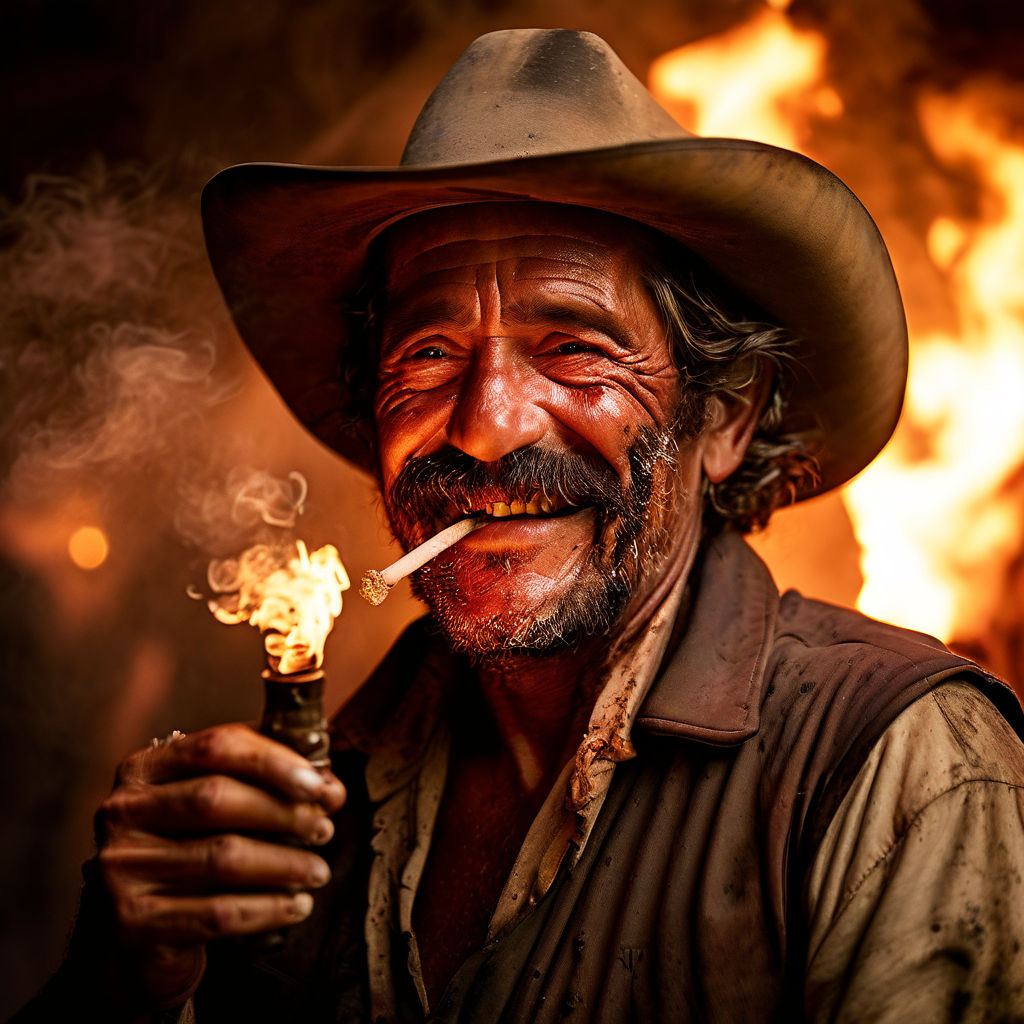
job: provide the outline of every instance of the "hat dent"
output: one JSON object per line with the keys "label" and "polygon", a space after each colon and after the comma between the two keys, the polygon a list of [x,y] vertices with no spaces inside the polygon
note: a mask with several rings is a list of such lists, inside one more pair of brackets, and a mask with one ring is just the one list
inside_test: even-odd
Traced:
{"label": "hat dent", "polygon": [[603,39],[591,33],[566,30],[506,30],[486,34],[473,42],[431,94],[413,127],[401,161],[402,167],[471,164],[631,144],[644,140],[692,137],[660,106]]}

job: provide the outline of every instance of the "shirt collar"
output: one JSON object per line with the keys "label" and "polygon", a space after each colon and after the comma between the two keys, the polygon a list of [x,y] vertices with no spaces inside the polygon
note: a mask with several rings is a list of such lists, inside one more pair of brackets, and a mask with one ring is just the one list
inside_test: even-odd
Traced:
{"label": "shirt collar", "polygon": [[[692,601],[684,603],[658,677],[644,698],[634,721],[638,732],[687,739],[720,746],[736,745],[758,732],[760,696],[778,612],[779,595],[767,567],[738,534],[726,530],[706,543],[690,574]],[[402,753],[396,760],[410,766],[418,762],[454,685],[467,671],[465,660],[451,653],[428,617],[411,624],[373,675],[334,720],[335,745],[372,754],[385,750]],[[378,800],[406,780],[379,779]]]}

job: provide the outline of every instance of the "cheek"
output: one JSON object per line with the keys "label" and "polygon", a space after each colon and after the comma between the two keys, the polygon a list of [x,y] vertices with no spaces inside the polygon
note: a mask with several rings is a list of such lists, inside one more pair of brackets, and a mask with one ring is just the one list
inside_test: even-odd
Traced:
{"label": "cheek", "polygon": [[452,399],[435,393],[411,397],[399,403],[391,404],[382,401],[379,393],[374,408],[380,466],[386,490],[410,457],[426,453],[439,446],[434,440],[443,433],[450,414]]}
{"label": "cheek", "polygon": [[663,382],[645,380],[642,387],[638,387],[635,380],[630,380],[627,387],[617,382],[575,390],[564,396],[557,413],[559,420],[574,434],[585,439],[590,447],[619,474],[624,483],[628,483],[630,476],[629,452],[642,431],[661,431],[672,422],[677,401],[677,388],[667,379]]}

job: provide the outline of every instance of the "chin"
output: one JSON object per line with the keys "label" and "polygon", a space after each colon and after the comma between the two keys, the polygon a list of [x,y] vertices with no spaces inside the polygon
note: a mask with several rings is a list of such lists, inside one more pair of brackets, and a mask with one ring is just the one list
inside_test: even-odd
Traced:
{"label": "chin", "polygon": [[433,617],[444,632],[452,649],[477,661],[510,654],[548,655],[575,649],[592,638],[609,632],[626,608],[632,595],[632,587],[617,573],[591,569],[578,577],[559,594],[540,600],[536,609],[527,608],[513,598],[525,589],[516,582],[514,573],[510,574],[497,602],[492,605],[462,586],[454,567],[441,565],[422,570],[414,584],[414,592],[430,606]]}

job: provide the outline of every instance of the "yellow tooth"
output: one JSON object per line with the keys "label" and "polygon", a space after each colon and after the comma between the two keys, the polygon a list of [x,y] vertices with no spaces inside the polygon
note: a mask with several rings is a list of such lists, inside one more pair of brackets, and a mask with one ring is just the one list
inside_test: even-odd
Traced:
{"label": "yellow tooth", "polygon": [[534,495],[526,506],[526,512],[532,515],[536,515],[542,512],[542,504],[538,497]]}
{"label": "yellow tooth", "polygon": [[509,503],[509,510],[512,515],[523,514],[526,512],[527,508],[526,504],[522,500],[517,500]]}
{"label": "yellow tooth", "polygon": [[493,510],[490,514],[496,517],[505,517],[510,515],[510,508],[508,504],[504,502],[495,502],[493,505]]}
{"label": "yellow tooth", "polygon": [[494,515],[494,505],[491,503],[486,503],[484,507],[485,514],[490,515]]}
{"label": "yellow tooth", "polygon": [[551,513],[554,509],[552,501],[545,495],[541,500],[541,508],[546,513]]}

